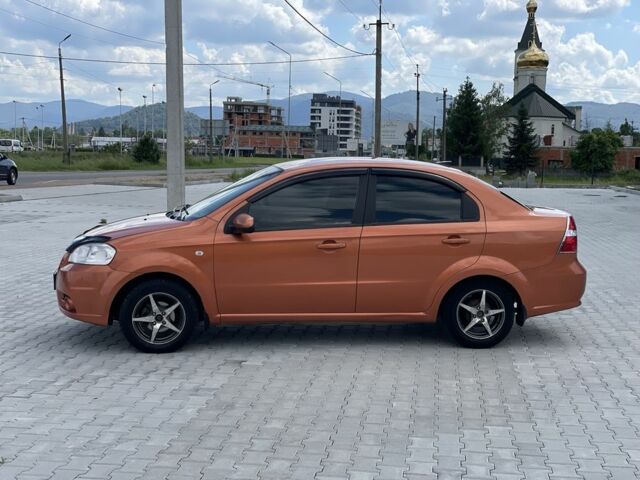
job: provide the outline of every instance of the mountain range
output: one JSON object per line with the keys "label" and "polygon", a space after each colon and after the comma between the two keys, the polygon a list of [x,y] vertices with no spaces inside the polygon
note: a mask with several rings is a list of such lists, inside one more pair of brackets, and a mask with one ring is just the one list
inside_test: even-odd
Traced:
{"label": "mountain range", "polygon": [[[81,100],[67,100],[67,121],[76,123],[76,130],[103,127],[107,132],[119,128],[119,105],[109,106]],[[583,105],[583,126],[591,128],[603,127],[609,122],[616,128],[627,119],[634,120],[640,125],[640,105],[631,103],[605,104],[586,101],[584,102],[573,102],[568,105]],[[40,126],[43,119],[45,126],[59,126],[61,122],[61,110],[59,101],[43,103],[45,109],[39,109],[40,102],[15,103],[15,116],[18,129],[22,124],[22,116],[28,127]],[[415,122],[415,91],[406,91],[386,96],[382,102],[382,121],[392,120],[403,122]],[[428,128],[432,127],[434,116],[437,128],[442,124],[442,101],[438,102],[439,94],[430,92],[421,92],[421,127]],[[309,111],[312,94],[299,94],[291,97],[291,125],[309,125]],[[349,92],[343,92],[342,97],[346,100],[355,100],[362,108],[363,138],[371,137],[373,118],[373,100],[368,97]],[[205,105],[186,108],[185,129],[189,135],[196,135],[199,131],[199,118],[209,118],[209,106]],[[134,107],[122,105],[123,122],[134,128],[137,123],[139,130],[143,129],[145,115],[143,106]],[[0,129],[9,130],[14,127],[14,102],[0,104]],[[151,128],[151,115],[156,129],[162,128],[164,121],[164,104],[147,105],[147,127]],[[286,119],[288,99],[271,99],[271,104],[283,107]],[[214,118],[222,118],[222,108],[216,105],[213,110]],[[339,92],[327,92],[335,96]]]}

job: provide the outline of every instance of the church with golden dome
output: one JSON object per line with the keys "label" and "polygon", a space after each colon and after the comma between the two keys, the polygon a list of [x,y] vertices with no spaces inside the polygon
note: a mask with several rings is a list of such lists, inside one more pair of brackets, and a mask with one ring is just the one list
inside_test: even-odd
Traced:
{"label": "church with golden dome", "polygon": [[547,75],[550,63],[550,57],[544,49],[539,34],[536,21],[536,14],[538,10],[538,0],[528,0],[526,5],[527,21],[524,31],[515,51],[514,68],[514,96],[508,103],[509,107],[508,118],[514,122],[520,107],[523,103],[527,109],[535,130],[539,137],[541,147],[551,147],[570,148],[574,147],[580,137],[582,108],[563,106],[546,92],[547,86]]}

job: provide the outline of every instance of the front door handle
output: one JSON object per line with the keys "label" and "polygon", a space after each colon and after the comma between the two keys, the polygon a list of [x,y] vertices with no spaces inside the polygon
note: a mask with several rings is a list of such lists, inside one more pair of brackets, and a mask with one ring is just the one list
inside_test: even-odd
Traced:
{"label": "front door handle", "polygon": [[346,248],[346,243],[342,242],[337,242],[333,240],[329,240],[317,245],[317,249],[328,251],[332,251],[341,249]]}
{"label": "front door handle", "polygon": [[458,236],[450,236],[450,237],[443,239],[442,242],[444,244],[457,246],[458,245],[463,245],[471,243],[470,239],[465,238]]}

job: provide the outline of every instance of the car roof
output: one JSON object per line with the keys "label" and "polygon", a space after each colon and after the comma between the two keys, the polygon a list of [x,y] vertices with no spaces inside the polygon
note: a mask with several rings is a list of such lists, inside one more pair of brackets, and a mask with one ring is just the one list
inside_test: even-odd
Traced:
{"label": "car roof", "polygon": [[348,167],[358,167],[403,168],[417,170],[452,171],[452,168],[432,163],[402,159],[360,157],[328,157],[324,158],[316,158],[296,160],[280,163],[276,166],[286,171],[318,167],[333,167],[337,168]]}

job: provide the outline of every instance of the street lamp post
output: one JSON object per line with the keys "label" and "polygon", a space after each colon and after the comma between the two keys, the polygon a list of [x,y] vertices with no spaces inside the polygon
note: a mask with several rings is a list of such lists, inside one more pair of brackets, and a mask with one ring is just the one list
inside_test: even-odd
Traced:
{"label": "street lamp post", "polygon": [[144,104],[143,115],[144,116],[143,125],[144,131],[143,136],[146,136],[147,132],[147,104],[146,99],[147,101],[147,96],[145,95],[143,95]]}
{"label": "street lamp post", "polygon": [[68,140],[66,106],[65,100],[64,81],[62,61],[62,56],[61,45],[72,36],[69,33],[63,40],[59,42],[58,54],[59,60],[60,79],[61,91],[61,98],[63,138],[63,163],[65,162],[70,165],[70,154]]}
{"label": "street lamp post", "polygon": [[14,110],[14,133],[13,138],[16,139],[17,139],[17,101],[15,100],[13,100]]}
{"label": "street lamp post", "polygon": [[214,144],[213,137],[213,117],[212,94],[212,86],[220,82],[220,80],[217,80],[209,84],[209,142],[207,142],[209,148],[210,160],[212,163],[213,159],[213,148]]}
{"label": "street lamp post", "polygon": [[375,101],[374,97],[363,90],[359,90],[366,96],[369,97],[372,101],[372,107],[371,136],[371,140],[372,156],[373,158],[373,153],[374,151],[373,146],[375,142],[375,130],[374,126],[375,120]]}
{"label": "street lamp post", "polygon": [[342,85],[342,81],[334,76],[328,73],[329,72],[324,72],[325,74],[326,75],[335,80],[339,83],[339,103],[337,117],[337,128],[339,143],[338,148],[340,151],[340,138],[341,138],[339,133],[340,129],[340,115],[341,105]]}
{"label": "street lamp post", "polygon": [[152,138],[155,138],[154,124],[155,104],[155,100],[154,91],[156,86],[155,82],[153,85],[152,83],[152,109],[151,128]]}
{"label": "street lamp post", "polygon": [[[35,109],[40,110],[41,116],[41,128],[39,133],[38,131],[38,141],[40,150],[44,150],[44,111],[45,105],[41,104]],[[42,137],[41,141],[40,137]]]}
{"label": "street lamp post", "polygon": [[118,87],[119,97],[119,111],[120,133],[120,153],[122,156],[123,152],[123,132],[122,111],[122,93],[123,89],[120,87]]}
{"label": "street lamp post", "polygon": [[[292,57],[290,53],[271,41],[269,41],[270,44],[284,53],[289,56],[289,70],[288,93],[288,100],[287,119],[287,123],[290,128],[291,124],[291,102],[292,80]],[[288,139],[287,138],[286,146],[289,158],[291,155],[290,148]],[[283,129],[283,135],[284,133],[284,127]]]}

